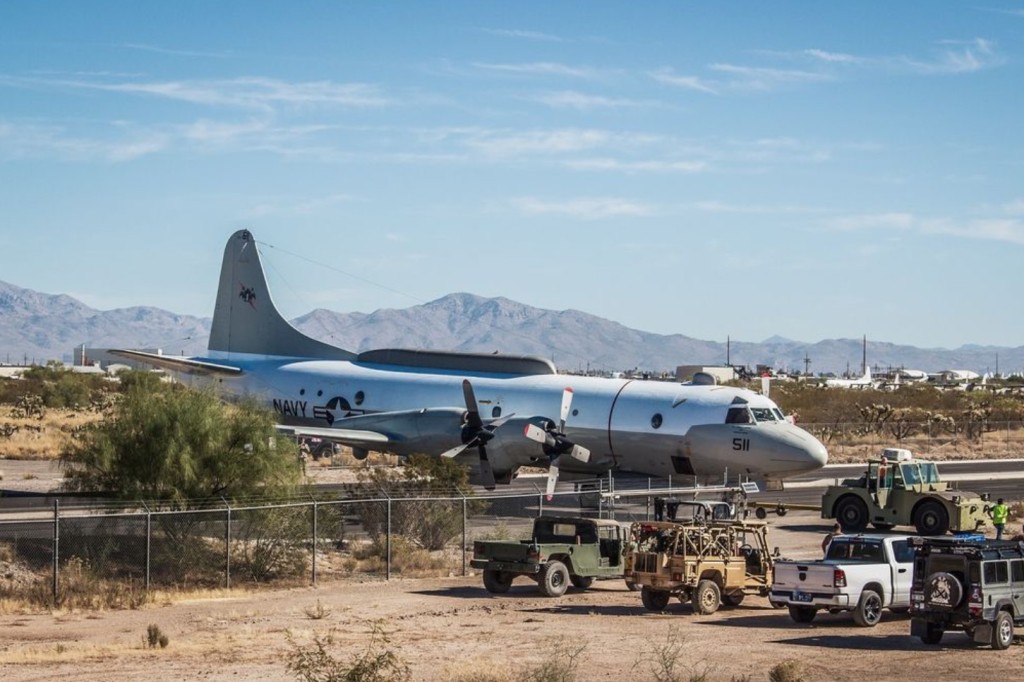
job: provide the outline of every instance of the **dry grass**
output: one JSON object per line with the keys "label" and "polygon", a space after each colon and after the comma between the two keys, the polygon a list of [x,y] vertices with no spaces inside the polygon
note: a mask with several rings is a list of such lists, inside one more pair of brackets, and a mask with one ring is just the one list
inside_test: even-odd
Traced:
{"label": "dry grass", "polygon": [[[103,414],[89,411],[65,409],[48,409],[42,419],[18,417],[12,416],[12,407],[4,405],[0,407],[0,458],[38,460],[57,459],[76,431],[101,419]],[[5,431],[17,429],[13,434],[5,436]]]}

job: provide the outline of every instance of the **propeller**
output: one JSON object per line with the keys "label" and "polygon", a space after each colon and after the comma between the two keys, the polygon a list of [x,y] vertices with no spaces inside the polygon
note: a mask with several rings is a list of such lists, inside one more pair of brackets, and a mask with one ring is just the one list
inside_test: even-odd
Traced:
{"label": "propeller", "polygon": [[450,458],[457,456],[470,447],[477,447],[480,459],[480,471],[486,490],[494,490],[496,486],[495,476],[487,455],[486,445],[494,436],[495,430],[515,415],[513,413],[484,424],[478,409],[474,391],[469,380],[463,380],[463,391],[467,410],[462,430],[462,439],[463,443],[442,453],[441,457]]}
{"label": "propeller", "polygon": [[530,422],[524,429],[524,437],[542,444],[545,452],[550,457],[546,493],[547,500],[552,499],[559,472],[557,462],[560,456],[567,454],[582,462],[589,462],[590,451],[586,448],[572,442],[565,436],[565,425],[570,412],[573,396],[573,389],[568,387],[563,391],[560,414],[560,419],[557,430],[552,422],[547,421],[544,429]]}

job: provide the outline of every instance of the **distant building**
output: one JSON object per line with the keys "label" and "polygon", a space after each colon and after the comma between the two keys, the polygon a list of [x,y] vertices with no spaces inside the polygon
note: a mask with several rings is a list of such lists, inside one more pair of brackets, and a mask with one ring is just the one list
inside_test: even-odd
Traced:
{"label": "distant building", "polygon": [[677,367],[675,373],[676,379],[684,382],[692,380],[695,374],[702,373],[709,374],[714,377],[719,384],[736,380],[738,376],[735,368],[728,366],[683,365]]}

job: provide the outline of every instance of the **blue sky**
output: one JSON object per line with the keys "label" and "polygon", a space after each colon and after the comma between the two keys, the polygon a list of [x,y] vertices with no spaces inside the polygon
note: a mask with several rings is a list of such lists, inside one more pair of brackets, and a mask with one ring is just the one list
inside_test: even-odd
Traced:
{"label": "blue sky", "polygon": [[0,3],[0,280],[40,291],[70,294],[99,309],[151,304],[181,313],[210,316],[223,245],[232,231],[246,226],[265,244],[276,301],[289,317],[320,307],[347,312],[404,307],[459,291],[509,298],[541,308],[583,310],[642,330],[716,340],[868,338],[929,347],[1024,344],[1021,265],[1024,254],[1024,2],[844,2],[710,3],[524,2],[366,3],[320,2],[10,2]]}

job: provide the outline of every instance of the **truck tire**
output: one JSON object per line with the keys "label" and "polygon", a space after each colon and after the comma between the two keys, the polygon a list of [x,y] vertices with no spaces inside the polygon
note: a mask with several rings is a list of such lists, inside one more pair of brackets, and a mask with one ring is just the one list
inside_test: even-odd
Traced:
{"label": "truck tire", "polygon": [[655,611],[663,611],[668,605],[670,598],[670,592],[654,590],[647,586],[643,586],[641,592],[641,599],[643,604],[648,610]]}
{"label": "truck tire", "polygon": [[920,638],[923,643],[931,645],[935,645],[939,644],[943,636],[944,632],[943,628],[940,624],[928,622],[926,624],[924,633],[920,635]]}
{"label": "truck tire", "polygon": [[483,570],[483,583],[486,590],[491,593],[498,594],[503,594],[508,592],[511,586],[514,577],[511,573],[488,569]]}
{"label": "truck tire", "polygon": [[991,645],[994,650],[1005,650],[1012,644],[1014,637],[1013,619],[1008,611],[999,611],[992,625]]}
{"label": "truck tire", "polygon": [[582,590],[588,589],[594,583],[594,578],[575,575],[570,575],[570,581],[575,588]]}
{"label": "truck tire", "polygon": [[791,619],[797,623],[809,623],[813,621],[817,612],[816,608],[810,606],[794,605],[790,604],[788,608]]}
{"label": "truck tire", "polygon": [[566,592],[569,582],[569,573],[565,564],[557,560],[550,560],[540,572],[538,583],[540,590],[545,596],[554,598],[562,596]]}
{"label": "truck tire", "polygon": [[876,591],[867,589],[862,592],[856,607],[853,612],[853,617],[856,624],[862,627],[873,627],[880,621],[883,607],[882,598]]}
{"label": "truck tire", "polygon": [[692,605],[695,612],[702,615],[708,615],[717,611],[721,603],[721,591],[717,584],[713,580],[704,579],[699,581],[691,599]]}
{"label": "truck tire", "polygon": [[949,528],[949,521],[948,512],[942,504],[934,500],[926,500],[919,505],[913,514],[913,521],[919,535],[926,536],[945,535]]}
{"label": "truck tire", "polygon": [[851,495],[842,498],[835,507],[835,518],[840,524],[844,532],[851,533],[855,533],[862,532],[867,527],[868,521],[868,512],[866,504],[859,498]]}
{"label": "truck tire", "polygon": [[743,602],[745,595],[743,592],[735,592],[722,595],[722,602],[728,606],[739,606]]}

